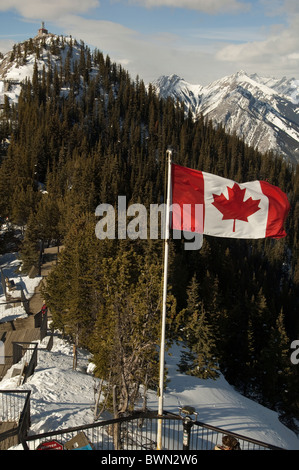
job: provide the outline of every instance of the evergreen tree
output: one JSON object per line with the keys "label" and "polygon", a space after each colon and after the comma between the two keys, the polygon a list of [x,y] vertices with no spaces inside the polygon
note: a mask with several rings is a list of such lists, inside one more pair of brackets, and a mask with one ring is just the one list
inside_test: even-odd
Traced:
{"label": "evergreen tree", "polygon": [[36,222],[36,230],[43,245],[45,241],[55,241],[59,246],[59,242],[62,237],[60,230],[60,214],[58,201],[56,199],[54,194],[44,193],[40,201],[36,211],[35,224]]}
{"label": "evergreen tree", "polygon": [[187,291],[187,307],[182,311],[180,316],[184,318],[184,325],[186,341],[187,345],[190,349],[190,353],[186,353],[188,357],[183,357],[184,368],[187,369],[186,372],[203,379],[213,378],[217,378],[219,374],[218,372],[219,368],[215,355],[216,350],[215,345],[215,339],[210,326],[207,320],[206,314],[202,302],[200,302],[198,293],[199,289],[197,281],[194,275]]}
{"label": "evergreen tree", "polygon": [[52,313],[53,321],[53,325],[70,335],[77,345],[87,347],[89,343],[89,339],[95,320],[96,300],[101,267],[98,261],[99,257],[99,252],[98,248],[99,242],[94,233],[95,219],[91,214],[83,214],[69,229],[68,234],[65,240],[65,246],[60,255],[57,269],[50,273],[47,279],[47,287],[44,294]]}
{"label": "evergreen tree", "polygon": [[11,219],[15,224],[20,225],[24,229],[30,214],[31,214],[35,207],[36,203],[36,197],[32,187],[28,185],[26,188],[16,185],[13,196],[12,204]]}
{"label": "evergreen tree", "polygon": [[[159,336],[161,301],[161,288],[160,266],[154,263],[149,258],[144,260],[130,250],[122,253],[114,259],[103,259],[103,266],[106,288],[103,292],[103,304],[99,310],[93,343],[94,359],[98,376],[108,381],[110,392],[116,385],[118,393],[118,412],[123,413],[134,408],[140,393],[140,386],[156,388],[158,381],[158,357],[156,347]],[[170,310],[174,308],[173,299],[169,298],[171,305]]]}
{"label": "evergreen tree", "polygon": [[31,268],[35,267],[38,272],[39,267],[41,246],[38,231],[37,233],[36,226],[35,215],[32,211],[28,218],[28,222],[26,228],[25,235],[21,245],[20,252],[20,256],[22,261],[22,265],[21,269],[23,274],[28,274]]}
{"label": "evergreen tree", "polygon": [[260,374],[255,374],[259,377],[262,395],[263,399],[268,406],[279,411],[289,400],[289,387],[291,383],[290,343],[285,330],[283,312],[281,311],[277,319],[274,327],[272,327],[267,343],[261,352],[259,362]]}

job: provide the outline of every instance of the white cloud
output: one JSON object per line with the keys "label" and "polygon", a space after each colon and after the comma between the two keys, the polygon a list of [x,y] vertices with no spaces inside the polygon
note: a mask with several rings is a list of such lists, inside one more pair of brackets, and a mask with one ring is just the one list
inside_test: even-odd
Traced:
{"label": "white cloud", "polygon": [[272,27],[264,40],[258,40],[249,42],[245,42],[241,44],[228,44],[219,50],[216,55],[216,59],[225,62],[235,64],[239,68],[244,68],[247,70],[254,70],[258,73],[264,72],[268,74],[291,75],[298,75],[298,64],[293,59],[298,56],[299,33],[299,14],[294,15],[287,26],[278,25]]}
{"label": "white cloud", "polygon": [[193,29],[191,28],[184,30],[186,38],[190,38],[193,42],[197,42],[203,40],[207,40],[211,42],[221,42],[225,43],[232,42],[237,42],[238,43],[264,39],[265,36],[261,29],[261,28],[253,26],[246,26],[242,27],[241,25],[236,27],[228,26],[222,26],[210,28],[201,28]]}
{"label": "white cloud", "polygon": [[159,7],[164,7],[183,8],[200,11],[212,14],[226,12],[242,12],[250,10],[250,4],[236,0],[129,0],[129,3],[138,5],[143,6],[148,8]]}
{"label": "white cloud", "polygon": [[75,15],[65,15],[56,21],[55,24],[67,34],[72,34],[76,39],[81,39],[85,42],[101,50],[112,51],[120,51],[131,50],[134,46],[138,48],[138,43],[140,39],[137,32],[118,23],[110,21],[85,19],[85,18]]}
{"label": "white cloud", "polygon": [[76,15],[71,15],[63,17],[55,23],[62,33],[69,34],[78,39],[82,39],[86,44],[97,48],[105,54],[109,55],[112,60],[122,65],[129,73],[133,80],[137,75],[147,83],[164,74],[169,75],[175,73],[192,83],[207,84],[214,80],[230,73],[229,67],[222,63],[222,68],[219,67],[219,61],[208,51],[188,43],[181,36],[162,32],[155,35],[148,35],[123,26],[117,23],[100,20],[88,20]]}
{"label": "white cloud", "polygon": [[15,42],[15,41],[8,39],[0,39],[0,52],[4,54],[8,51],[11,50]]}
{"label": "white cloud", "polygon": [[[63,16],[55,22],[61,32],[77,38],[109,55],[112,60],[123,65],[134,79],[137,74],[147,82],[156,78],[160,75],[176,73],[192,83],[206,84],[216,79],[243,69],[251,73],[279,76],[288,75],[298,76],[298,65],[295,58],[298,53],[299,35],[299,15],[293,15],[288,26],[278,25],[267,30],[254,28],[253,32],[248,28],[232,27],[231,31],[223,26],[220,30],[201,30],[197,39],[195,29],[187,31],[178,29],[176,34],[162,31],[152,35],[126,27],[121,24],[108,21],[84,19],[77,14]],[[152,2],[155,0],[133,0],[140,2]]]}
{"label": "white cloud", "polygon": [[9,2],[5,0],[0,0],[0,11],[15,10],[26,19],[40,19],[55,20],[60,16],[66,14],[70,11],[77,14],[83,13],[100,5],[98,0],[50,0],[52,1],[44,0],[9,0]]}
{"label": "white cloud", "polygon": [[259,57],[261,58],[265,55],[271,55],[273,58],[278,56],[298,52],[298,46],[299,34],[297,26],[293,25],[289,28],[282,28],[280,25],[275,32],[275,27],[265,40],[259,41],[254,41],[241,44],[233,44],[225,46],[218,54],[218,58],[224,60],[237,61],[241,59],[248,60]]}
{"label": "white cloud", "polygon": [[260,0],[261,5],[264,6],[265,12],[266,15],[271,16],[283,16],[287,15],[288,16],[299,13],[299,5],[298,0]]}

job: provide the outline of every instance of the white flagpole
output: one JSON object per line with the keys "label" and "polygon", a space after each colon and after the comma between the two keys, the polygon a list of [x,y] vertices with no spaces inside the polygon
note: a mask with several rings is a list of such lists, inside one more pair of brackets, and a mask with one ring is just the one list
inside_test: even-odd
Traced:
{"label": "white flagpole", "polygon": [[[170,202],[171,188],[171,173],[172,151],[167,149],[168,165],[167,192],[166,218],[165,223],[165,241],[164,264],[163,300],[162,318],[161,335],[160,358],[159,394],[159,400],[158,415],[161,416],[163,415],[163,401],[164,379],[164,372],[165,350],[165,329],[166,317],[167,295],[167,285],[168,263],[169,241]],[[160,450],[162,449],[162,419],[158,419],[157,449]]]}

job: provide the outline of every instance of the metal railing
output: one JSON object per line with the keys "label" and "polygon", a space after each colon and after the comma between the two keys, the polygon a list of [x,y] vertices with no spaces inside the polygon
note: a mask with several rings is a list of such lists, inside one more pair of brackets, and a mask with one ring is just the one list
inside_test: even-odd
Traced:
{"label": "metal railing", "polygon": [[27,434],[30,426],[30,397],[31,391],[27,390],[20,391],[18,390],[0,390],[0,424],[4,427],[5,431],[0,433],[0,448],[3,450],[18,444],[23,441]]}
{"label": "metal railing", "polygon": [[23,379],[22,383],[24,384],[27,380],[34,372],[37,365],[37,356],[38,344],[33,342],[13,342],[13,364],[16,364],[20,362],[20,366],[25,366],[22,370]]}
{"label": "metal railing", "polygon": [[25,450],[34,450],[43,443],[48,442],[58,443],[62,447],[66,446],[68,442],[83,432],[85,437],[94,450],[122,450],[126,451],[137,450],[157,450],[157,426],[159,418],[163,420],[163,432],[162,441],[164,450],[211,450],[221,441],[223,435],[232,435],[238,439],[241,450],[282,450],[278,447],[234,433],[228,432],[216,427],[207,425],[197,421],[193,421],[190,430],[190,444],[187,449],[184,445],[184,420],[181,416],[169,413],[164,413],[162,417],[158,416],[156,412],[135,413],[131,416],[103,421],[87,425],[70,428],[46,433],[27,436],[22,442],[22,444]]}
{"label": "metal railing", "polygon": [[190,449],[203,450],[213,450],[215,446],[221,445],[223,436],[228,435],[236,438],[240,445],[240,450],[282,450],[282,448],[251,438],[246,437],[242,435],[224,430],[214,426],[205,424],[201,422],[195,421],[193,425],[190,437]]}

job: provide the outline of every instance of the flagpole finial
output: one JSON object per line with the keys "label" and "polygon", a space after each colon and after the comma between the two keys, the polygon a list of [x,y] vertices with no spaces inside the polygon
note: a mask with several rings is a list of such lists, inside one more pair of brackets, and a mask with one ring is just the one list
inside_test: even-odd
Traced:
{"label": "flagpole finial", "polygon": [[175,151],[174,150],[172,146],[168,146],[166,153],[169,155],[169,154],[173,155],[171,154]]}
{"label": "flagpole finial", "polygon": [[168,147],[166,152],[168,163],[168,171],[170,171],[170,168],[169,168],[172,162],[173,147],[172,149],[172,147]]}

